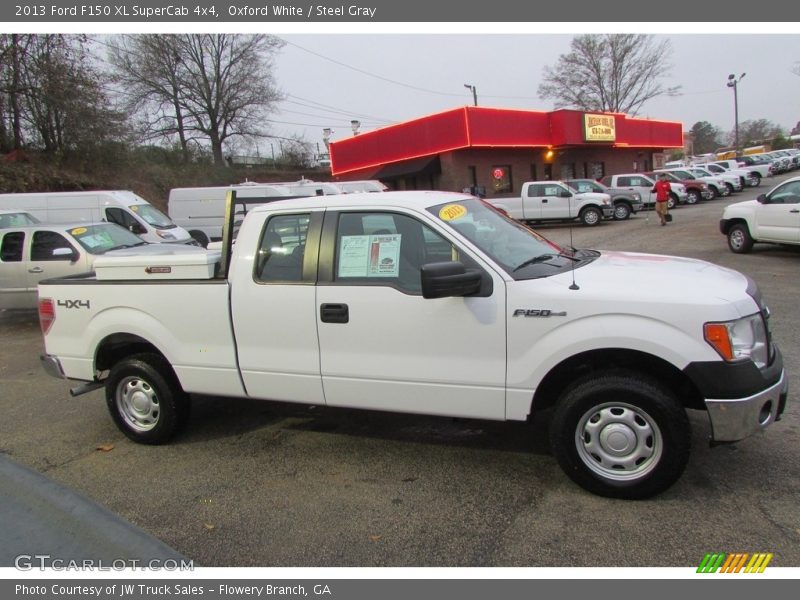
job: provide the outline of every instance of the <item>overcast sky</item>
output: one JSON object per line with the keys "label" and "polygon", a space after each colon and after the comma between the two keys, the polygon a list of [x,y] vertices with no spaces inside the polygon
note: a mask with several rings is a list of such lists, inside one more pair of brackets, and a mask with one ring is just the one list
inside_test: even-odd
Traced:
{"label": "overcast sky", "polygon": [[[279,34],[287,43],[276,58],[277,81],[288,98],[280,106],[281,112],[273,116],[272,131],[276,136],[304,135],[307,141],[321,144],[323,127],[334,128],[333,139],[351,135],[350,119],[360,119],[363,131],[471,103],[473,97],[463,84],[476,85],[479,105],[485,106],[551,110],[552,102],[538,99],[537,92],[544,66],[555,64],[560,54],[568,52],[572,35],[554,34],[465,35],[466,34]],[[682,85],[682,95],[675,98],[659,98],[645,104],[639,116],[683,122],[685,130],[703,119],[728,132],[734,128],[733,90],[725,86],[729,73],[747,73],[738,88],[740,121],[765,118],[789,130],[800,120],[800,77],[791,72],[800,59],[800,35],[783,34],[733,35],[683,35],[658,35],[672,40],[671,77],[664,82],[667,86]]]}

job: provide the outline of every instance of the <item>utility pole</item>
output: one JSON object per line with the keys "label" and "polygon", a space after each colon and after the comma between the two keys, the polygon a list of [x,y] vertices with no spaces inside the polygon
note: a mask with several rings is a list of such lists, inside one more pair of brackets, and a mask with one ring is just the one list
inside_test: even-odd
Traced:
{"label": "utility pole", "polygon": [[471,91],[473,96],[474,106],[478,106],[476,87],[476,86],[468,84],[464,84],[465,85],[463,86]]}
{"label": "utility pole", "polygon": [[742,73],[738,78],[733,74],[728,75],[727,87],[733,88],[734,94],[735,122],[735,151],[738,156],[739,150],[739,128],[738,105],[738,83],[745,77],[746,73]]}

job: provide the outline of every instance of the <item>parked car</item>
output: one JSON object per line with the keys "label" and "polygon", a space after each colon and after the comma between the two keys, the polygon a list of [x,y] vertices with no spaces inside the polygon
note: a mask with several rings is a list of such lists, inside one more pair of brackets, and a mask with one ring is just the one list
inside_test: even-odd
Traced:
{"label": "parked car", "polygon": [[695,178],[691,177],[684,179],[680,177],[674,172],[666,170],[660,170],[653,172],[648,172],[645,174],[655,180],[662,173],[667,175],[667,179],[671,185],[676,183],[683,185],[686,189],[686,203],[691,205],[696,204],[701,200],[708,200],[714,197],[714,194],[706,183]]}
{"label": "parked car", "polygon": [[36,292],[39,281],[44,279],[90,272],[95,258],[111,250],[122,248],[140,247],[151,246],[129,231],[113,223],[79,223],[68,225],[40,224],[0,229],[0,309],[32,309],[36,307],[37,297]]}
{"label": "parked car", "polygon": [[597,225],[605,218],[613,218],[614,208],[609,194],[589,192],[579,194],[573,191],[566,183],[559,181],[535,181],[523,183],[520,197],[495,198],[488,200],[491,204],[512,218],[529,223],[558,220],[572,220],[579,219],[584,225],[591,226]]}
{"label": "parked car", "polygon": [[29,225],[34,225],[40,223],[41,221],[29,213],[23,211],[9,210],[0,210],[0,229],[12,227],[21,227]]}
{"label": "parked car", "polygon": [[693,166],[689,168],[689,172],[697,176],[710,177],[716,177],[722,180],[727,188],[729,194],[741,191],[745,185],[741,176],[737,174],[732,173],[717,165],[712,165],[705,164]]}
{"label": "parked car", "polygon": [[27,212],[46,223],[97,223],[103,221],[117,224],[140,236],[141,240],[150,243],[196,243],[186,231],[174,223],[158,209],[133,192],[124,190],[96,190],[98,191],[22,193],[0,194],[0,209]]}
{"label": "parked car", "polygon": [[574,179],[563,181],[573,189],[580,194],[587,193],[602,193],[607,194],[611,197],[614,208],[614,220],[625,220],[629,218],[631,214],[635,214],[643,209],[643,204],[641,195],[637,192],[624,189],[614,188],[610,188],[599,182],[591,179]]}
{"label": "parked car", "polygon": [[[696,172],[692,172],[692,168],[670,168],[663,171],[672,173],[681,180],[697,180],[705,183],[708,187],[712,194],[712,198],[719,197],[725,197],[731,194],[730,190],[723,179],[709,174],[704,175]],[[660,172],[663,170],[659,170],[655,172]]]}
{"label": "parked car", "polygon": [[760,195],[757,199],[729,205],[724,211],[720,224],[720,231],[727,237],[730,250],[736,253],[748,253],[756,242],[764,242],[800,245],[800,177],[794,177],[780,184],[767,193]]}
{"label": "parked car", "polygon": [[[653,190],[655,185],[655,179],[642,173],[630,173],[624,174],[611,175],[604,177],[600,180],[604,185],[614,188],[621,188],[638,192],[641,196],[644,204],[648,207],[654,207],[656,200],[656,194]],[[687,197],[685,186],[679,183],[671,184],[672,190],[668,204],[670,208],[686,203]]]}

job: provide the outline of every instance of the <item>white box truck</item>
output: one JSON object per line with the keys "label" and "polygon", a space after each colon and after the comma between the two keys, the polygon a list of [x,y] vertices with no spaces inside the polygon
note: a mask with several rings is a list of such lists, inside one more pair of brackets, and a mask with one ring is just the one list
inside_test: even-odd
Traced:
{"label": "white box truck", "polygon": [[0,194],[0,209],[25,211],[45,223],[58,224],[94,223],[105,221],[117,224],[127,229],[149,243],[194,243],[188,232],[178,226],[160,211],[145,200],[131,191],[113,190],[115,191],[100,190],[96,191],[24,193]]}

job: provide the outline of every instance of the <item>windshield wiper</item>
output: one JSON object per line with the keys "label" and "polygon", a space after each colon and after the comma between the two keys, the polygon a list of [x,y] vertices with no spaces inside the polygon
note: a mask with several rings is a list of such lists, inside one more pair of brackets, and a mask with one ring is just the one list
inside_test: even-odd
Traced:
{"label": "windshield wiper", "polygon": [[[516,272],[527,266],[535,264],[546,263],[554,258],[563,258],[571,260],[578,263],[581,259],[562,253],[556,254],[543,254],[525,261],[513,269],[512,272]],[[557,265],[549,265],[554,267]]]}

